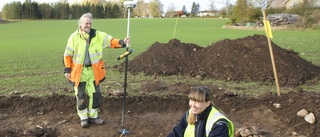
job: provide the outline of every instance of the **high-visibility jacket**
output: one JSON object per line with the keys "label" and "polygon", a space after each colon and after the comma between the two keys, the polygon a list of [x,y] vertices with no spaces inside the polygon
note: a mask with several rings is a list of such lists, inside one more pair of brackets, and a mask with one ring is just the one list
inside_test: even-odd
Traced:
{"label": "high-visibility jacket", "polygon": [[[210,112],[206,121],[205,132],[206,137],[208,137],[212,127],[214,123],[215,123],[220,119],[224,119],[226,120],[228,125],[228,129],[229,137],[234,137],[234,127],[232,122],[226,117],[222,114],[216,109],[213,106]],[[184,137],[194,137],[195,135],[195,125],[193,124],[188,124],[186,129],[184,133]],[[189,114],[192,114],[191,111],[192,110],[189,110]]]}
{"label": "high-visibility jacket", "polygon": [[103,50],[105,48],[118,48],[125,47],[125,44],[123,44],[123,40],[113,38],[112,36],[104,32],[99,31],[92,28],[89,34],[79,29],[72,33],[69,37],[66,48],[64,54],[64,62],[65,68],[64,73],[71,73],[71,78],[69,79],[73,84],[74,86],[78,86],[80,81],[81,74],[83,67],[87,42],[90,43],[89,48],[88,47],[91,62],[91,66],[94,72],[95,84],[97,85],[105,79],[106,69],[102,60]]}

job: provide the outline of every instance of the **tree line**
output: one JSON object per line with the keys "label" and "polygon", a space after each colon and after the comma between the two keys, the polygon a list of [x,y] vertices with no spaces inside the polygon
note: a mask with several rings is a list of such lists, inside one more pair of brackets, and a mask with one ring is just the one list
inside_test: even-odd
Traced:
{"label": "tree line", "polygon": [[[72,19],[79,18],[84,13],[91,12],[94,18],[121,18],[125,16],[125,10],[123,7],[123,2],[119,1],[108,2],[102,1],[84,1],[80,4],[70,4],[66,1],[62,1],[55,3],[39,3],[29,0],[25,0],[25,2],[16,1],[11,3],[5,4],[1,11],[2,18],[8,20],[13,19]],[[162,14],[163,4],[158,0],[153,0],[148,3],[142,3],[136,8],[142,7],[143,5],[143,10],[135,10],[133,15],[136,16],[143,15],[147,16],[160,17]]]}
{"label": "tree line", "polygon": [[[83,3],[69,4],[67,0],[61,0],[55,3],[39,3],[29,0],[25,0],[25,2],[16,1],[11,3],[5,4],[1,12],[2,18],[6,20],[25,19],[72,19],[79,18],[83,13],[90,12],[93,14],[94,18],[121,18],[125,16],[126,12],[123,7],[123,3],[125,0],[110,1],[106,2],[105,0],[82,0]],[[182,11],[186,15],[196,15],[200,10],[200,6],[198,2],[197,4],[194,2],[192,3],[191,12],[187,12],[187,10],[184,5],[181,10],[176,10],[175,6],[170,7],[165,14],[163,10],[164,5],[162,4],[160,0],[153,0],[146,2],[143,0],[138,0],[134,9],[132,9],[132,16],[143,17],[155,17],[170,16],[174,15],[175,16],[179,13],[176,11]]]}
{"label": "tree line", "polygon": [[[122,18],[126,16],[126,12],[123,6],[124,0],[115,0],[106,2],[105,0],[82,0],[82,3],[70,4],[65,0],[60,0],[60,2],[52,3],[38,3],[30,0],[26,0],[23,3],[19,1],[5,4],[1,12],[2,18],[6,20],[27,19],[78,19],[84,13],[91,12],[94,18]],[[224,7],[218,11],[215,10],[215,6],[218,2],[215,0],[210,0],[209,11],[217,13],[215,17],[225,17],[230,18],[232,24],[250,22],[259,20],[262,15],[261,9],[269,6],[272,0],[236,0],[236,2],[233,6],[229,0],[220,0],[225,2]],[[193,17],[200,12],[201,7],[200,7],[199,3],[192,2],[192,6],[189,13],[184,5],[180,10],[175,7],[175,5],[169,5],[166,13],[163,12],[163,5],[160,0],[150,0],[149,2],[145,2],[145,0],[138,0],[135,8],[132,9],[131,16],[142,17],[154,17],[158,18],[164,16],[172,17],[176,16],[186,15],[189,17]],[[306,21],[309,27],[319,21],[319,7],[313,7],[318,0],[307,0],[303,4],[299,4],[289,9],[277,9],[267,8],[266,12],[267,14],[282,13],[298,14]]]}
{"label": "tree line", "polygon": [[36,2],[31,2],[31,0],[27,0],[23,3],[19,2],[14,2],[7,4],[5,4],[1,12],[3,19],[70,19],[79,18],[83,13],[90,12],[93,14],[94,18],[119,18],[124,16],[124,10],[122,3],[113,3],[109,2],[102,4],[103,3],[92,4],[88,2],[84,4],[74,4],[70,5],[69,3],[65,2],[59,2],[50,4],[44,3],[39,4]]}

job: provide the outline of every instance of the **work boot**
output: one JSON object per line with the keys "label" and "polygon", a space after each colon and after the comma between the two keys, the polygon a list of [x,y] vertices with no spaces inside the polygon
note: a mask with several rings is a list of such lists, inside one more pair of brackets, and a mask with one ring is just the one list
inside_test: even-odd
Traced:
{"label": "work boot", "polygon": [[80,123],[82,128],[88,128],[89,127],[88,120],[86,118],[85,120],[81,120],[81,122]]}
{"label": "work boot", "polygon": [[105,121],[103,119],[99,118],[91,118],[88,120],[92,123],[101,125],[105,124]]}

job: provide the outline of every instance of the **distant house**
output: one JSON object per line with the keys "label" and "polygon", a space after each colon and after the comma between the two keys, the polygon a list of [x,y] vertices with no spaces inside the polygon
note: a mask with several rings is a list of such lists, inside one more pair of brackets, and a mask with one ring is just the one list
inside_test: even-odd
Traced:
{"label": "distant house", "polygon": [[286,0],[285,7],[286,5],[286,9],[289,9],[296,6],[301,4],[304,3],[304,0]]}
{"label": "distant house", "polygon": [[203,17],[206,16],[215,16],[215,13],[211,11],[199,11],[201,12],[197,13],[197,16]]}
{"label": "distant house", "polygon": [[285,8],[285,2],[288,0],[275,0],[270,4],[270,8],[278,9],[281,8]]}
{"label": "distant house", "polygon": [[[304,0],[274,0],[270,5],[270,7],[275,9],[284,8],[289,9],[300,4],[304,3],[306,1]],[[320,7],[320,1],[316,1],[316,0],[312,3],[308,3],[312,6],[315,7]]]}
{"label": "distant house", "polygon": [[315,3],[311,3],[311,6],[316,7],[320,7],[320,0],[316,1],[313,2]]}

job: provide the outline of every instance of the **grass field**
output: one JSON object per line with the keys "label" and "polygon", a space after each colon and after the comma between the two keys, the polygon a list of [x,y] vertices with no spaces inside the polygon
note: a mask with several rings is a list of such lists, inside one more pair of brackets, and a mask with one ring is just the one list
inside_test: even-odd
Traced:
{"label": "grass field", "polygon": [[[12,91],[33,92],[50,91],[52,90],[59,91],[69,87],[63,75],[62,57],[69,35],[77,29],[78,24],[77,20],[41,20],[39,21],[19,21],[10,23],[0,24],[0,57],[2,61],[0,65],[0,95]],[[235,39],[253,35],[254,34],[265,34],[264,30],[246,30],[222,28],[223,25],[230,20],[224,19],[202,19],[174,18],[170,19],[166,18],[162,19],[142,19],[132,18],[130,22],[130,26],[131,48],[136,51],[128,58],[131,59],[143,52],[155,42],[167,43],[170,39],[175,38],[184,43],[194,43],[203,47],[208,46],[217,41],[225,39]],[[320,30],[316,31],[273,31],[273,42],[286,49],[291,49],[300,53],[300,56],[310,61],[319,66],[320,64]],[[117,38],[124,38],[127,33],[127,19],[98,19],[93,21],[93,27],[106,32]],[[106,49],[104,53],[104,60],[108,66],[112,66],[121,63],[125,60],[118,61],[116,58],[126,50],[124,49]],[[108,81],[115,81],[122,82],[122,74],[109,68],[107,77]],[[176,22],[177,24],[175,34],[174,33]],[[56,85],[57,87],[51,86]]]}

